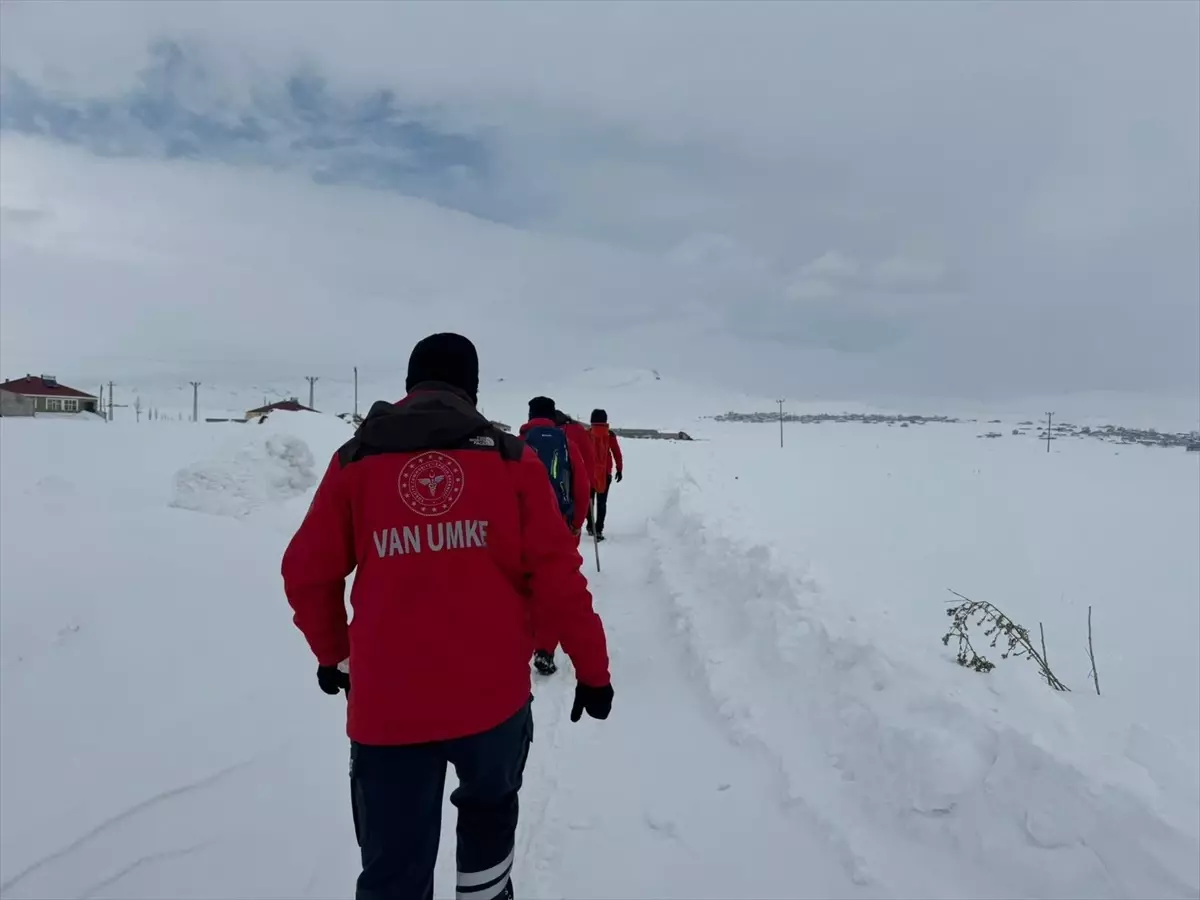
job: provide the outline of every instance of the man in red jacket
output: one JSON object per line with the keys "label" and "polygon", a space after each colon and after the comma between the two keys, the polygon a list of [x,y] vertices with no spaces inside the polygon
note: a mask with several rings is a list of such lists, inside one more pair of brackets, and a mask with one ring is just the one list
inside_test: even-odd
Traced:
{"label": "man in red jacket", "polygon": [[[355,900],[431,900],[439,839],[442,799],[448,762],[460,781],[450,800],[457,808],[457,893],[488,900],[514,897],[511,879],[519,791],[533,730],[529,662],[533,647],[529,621],[552,621],[578,674],[571,720],[608,717],[612,701],[605,633],[591,602],[577,546],[559,513],[543,464],[518,438],[498,430],[476,410],[478,363],[474,345],[457,334],[437,334],[418,342],[410,358],[405,398],[396,404],[377,402],[351,440],[335,453],[303,521],[284,554],[281,573],[295,622],[318,660],[317,683],[327,694],[347,693],[353,815],[362,861]],[[356,569],[349,626],[343,598],[345,579]]]}
{"label": "man in red jacket", "polygon": [[586,427],[560,410],[556,409],[553,419],[556,424],[563,428],[569,438],[574,442],[581,452],[590,488],[594,490],[594,471],[596,467],[595,451],[592,440]]}
{"label": "man in red jacket", "polygon": [[[570,508],[566,521],[577,542],[588,512],[591,496],[590,477],[583,454],[577,440],[572,438],[567,430],[556,423],[560,418],[553,399],[539,395],[529,401],[529,421],[519,428],[520,436],[534,446],[547,467],[550,483],[555,484],[555,473],[548,459],[556,447],[560,449],[565,445],[568,454],[569,464],[565,472],[558,473],[566,482],[555,487],[556,495],[562,490],[566,495],[560,503],[569,502]],[[535,618],[533,622],[535,646],[533,663],[538,673],[549,676],[558,670],[553,655],[559,641],[554,621]]]}
{"label": "man in red jacket", "polygon": [[536,397],[529,401],[529,420],[519,428],[519,434],[523,439],[534,429],[557,429],[562,431],[567,443],[569,458],[569,487],[572,504],[570,516],[566,523],[577,537],[581,532],[585,522],[590,501],[591,477],[579,439],[556,421],[557,410],[553,399],[546,397]]}
{"label": "man in red jacket", "polygon": [[607,412],[603,409],[594,409],[590,417],[591,425],[590,432],[595,454],[595,464],[593,480],[593,495],[595,503],[595,520],[590,509],[587,518],[587,534],[594,537],[599,541],[604,540],[604,529],[607,510],[608,492],[614,480],[613,468],[615,463],[615,481],[619,483],[623,478],[623,456],[616,434],[610,430]]}

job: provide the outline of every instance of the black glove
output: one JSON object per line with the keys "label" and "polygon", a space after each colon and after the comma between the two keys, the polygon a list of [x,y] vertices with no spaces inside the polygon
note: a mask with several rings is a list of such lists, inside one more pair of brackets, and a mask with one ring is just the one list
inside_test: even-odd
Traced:
{"label": "black glove", "polygon": [[623,477],[622,471],[618,470],[615,475],[615,481],[619,483],[622,481]]}
{"label": "black glove", "polygon": [[600,720],[606,719],[610,715],[614,693],[611,684],[600,687],[594,687],[577,682],[574,702],[570,716],[571,722],[578,722],[585,710],[590,717]]}
{"label": "black glove", "polygon": [[343,672],[336,666],[319,666],[317,670],[317,677],[320,688],[327,694],[336,695],[343,689],[348,693],[350,689],[350,677],[348,673]]}

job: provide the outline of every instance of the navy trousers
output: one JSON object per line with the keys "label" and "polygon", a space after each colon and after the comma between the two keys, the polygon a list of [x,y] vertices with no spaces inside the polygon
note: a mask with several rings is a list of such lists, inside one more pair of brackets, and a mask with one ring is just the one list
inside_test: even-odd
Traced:
{"label": "navy trousers", "polygon": [[355,900],[432,900],[434,872],[439,846],[442,806],[448,764],[454,766],[460,783],[450,798],[457,811],[457,899],[462,900],[510,900],[513,896],[511,873],[514,858],[519,792],[534,730],[529,701],[514,716],[487,732],[447,741],[403,746],[351,745],[351,797],[356,835],[361,852],[362,870],[357,881]]}
{"label": "navy trousers", "polygon": [[595,509],[595,517],[593,521],[593,511],[590,506],[587,517],[588,530],[603,534],[606,517],[608,494],[612,484],[613,477],[610,473],[607,477],[606,491],[597,493],[594,489],[591,493]]}

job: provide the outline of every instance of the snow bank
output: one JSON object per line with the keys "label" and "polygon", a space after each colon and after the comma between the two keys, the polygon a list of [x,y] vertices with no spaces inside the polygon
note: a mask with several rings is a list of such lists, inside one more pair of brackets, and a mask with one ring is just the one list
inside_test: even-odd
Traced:
{"label": "snow bank", "polygon": [[301,438],[280,429],[288,428],[317,435],[324,451],[331,435],[346,440],[351,434],[350,426],[338,418],[301,413],[275,413],[264,425],[245,425],[242,433],[209,458],[180,469],[174,477],[174,493],[169,506],[209,514],[242,517],[268,506],[282,504],[304,495],[317,484],[324,469],[327,454],[323,452],[319,463],[309,445]]}
{"label": "snow bank", "polygon": [[[940,595],[909,592],[918,581],[904,569],[930,565],[925,544],[1006,549],[996,536],[1021,525],[970,495],[957,497],[959,466],[927,470],[932,446],[881,431],[870,438],[848,429],[784,452],[746,445],[700,450],[651,529],[660,578],[698,678],[736,738],[758,748],[781,774],[785,801],[828,828],[848,880],[893,895],[943,897],[1196,897],[1200,890],[1200,825],[1196,772],[1194,656],[1166,659],[1155,650],[1162,624],[1152,611],[1119,598],[1133,609],[1098,660],[1112,696],[1096,698],[1075,664],[1082,629],[1051,631],[1050,661],[1077,691],[1067,695],[1050,692],[1024,660],[997,660],[998,669],[986,677],[957,668],[939,642],[946,623]],[[1158,583],[1156,603],[1173,608],[1189,645],[1198,632],[1185,623],[1195,614],[1195,546],[1184,515],[1195,515],[1195,466],[1174,470],[1175,502],[1159,508],[1159,520],[1185,530],[1181,536],[1136,517],[1123,523],[1124,546],[1092,547],[1095,577],[1116,576],[1124,556],[1156,562],[1156,570],[1175,575]],[[836,540],[846,548],[823,569],[809,563],[809,553]],[[956,458],[954,432],[937,440],[939,467]],[[1004,470],[980,447],[967,471]],[[1148,469],[1125,467],[1124,480],[1146,492]],[[1030,574],[1020,556],[1003,556],[1015,579]],[[1000,481],[1016,512],[1023,482]],[[805,540],[822,527],[833,533],[827,542]],[[1102,485],[1121,496],[1113,468]],[[1066,533],[1084,526],[1074,518],[1055,526]],[[1145,663],[1159,678],[1137,678]],[[1030,577],[1028,594],[1047,587]],[[1118,618],[1107,603],[1101,621]],[[998,591],[987,598],[1009,606]]]}
{"label": "snow bank", "polygon": [[175,493],[170,505],[178,508],[219,515],[244,516],[269,503],[285,501],[301,495],[315,486],[318,480],[313,453],[303,441],[288,434],[268,434],[245,443],[228,455],[219,456],[181,469],[175,476]]}

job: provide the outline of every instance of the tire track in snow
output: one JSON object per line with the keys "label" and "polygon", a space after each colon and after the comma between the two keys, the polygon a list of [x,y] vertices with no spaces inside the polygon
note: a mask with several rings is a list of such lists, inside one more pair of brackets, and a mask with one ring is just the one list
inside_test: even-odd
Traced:
{"label": "tire track in snow", "polygon": [[158,792],[144,800],[139,802],[104,820],[72,842],[36,860],[0,885],[0,894],[4,894],[42,870],[84,848],[94,840],[127,822],[168,802],[221,783],[234,774],[255,764],[258,759],[250,759],[229,766],[201,778]]}
{"label": "tire track in snow", "polygon": [[88,900],[107,888],[119,883],[125,877],[144,866],[167,860],[188,856],[215,844],[215,841],[207,841],[179,849],[156,852],[142,856],[123,867],[115,873],[101,881],[90,886],[80,893],[81,900]]}
{"label": "tire track in snow", "polygon": [[[561,728],[569,719],[567,705],[571,702],[572,692],[566,688],[574,683],[574,671],[562,651],[557,654],[559,671],[550,677],[536,676],[533,707],[534,733],[521,793],[522,805],[519,822],[513,880],[518,895],[545,896],[553,891],[553,873],[559,852],[558,829],[553,826],[556,819],[552,808],[561,790],[556,770],[561,746]],[[544,720],[540,715],[543,709],[546,713]]]}
{"label": "tire track in snow", "polygon": [[[710,721],[737,747],[754,758],[759,768],[768,770],[778,793],[772,801],[810,840],[815,839],[824,844],[828,852],[822,858],[835,858],[847,879],[850,892],[871,894],[875,881],[864,858],[841,828],[824,816],[791,786],[788,774],[771,747],[746,725],[738,711],[732,708],[730,699],[718,696],[711,687],[707,667],[714,661],[700,657],[696,651],[697,643],[689,634],[691,626],[685,609],[679,605],[676,591],[668,581],[661,559],[661,541],[653,540],[656,550],[650,553],[647,582],[651,587],[650,593],[660,608],[663,629],[672,635],[679,666],[690,673],[689,683],[694,686],[693,696],[710,711]],[[652,525],[646,538],[652,539]]]}
{"label": "tire track in snow", "polygon": [[[599,611],[608,630],[617,695],[613,716],[584,743],[566,740],[558,777],[573,790],[554,796],[547,824],[560,845],[553,858],[561,892],[541,892],[539,896],[688,897],[870,897],[877,893],[848,878],[825,828],[785,807],[775,769],[729,734],[727,722],[695,672],[655,578],[656,558],[644,519],[630,532],[613,532],[603,577],[594,579]],[[797,859],[807,860],[798,878]]]}

